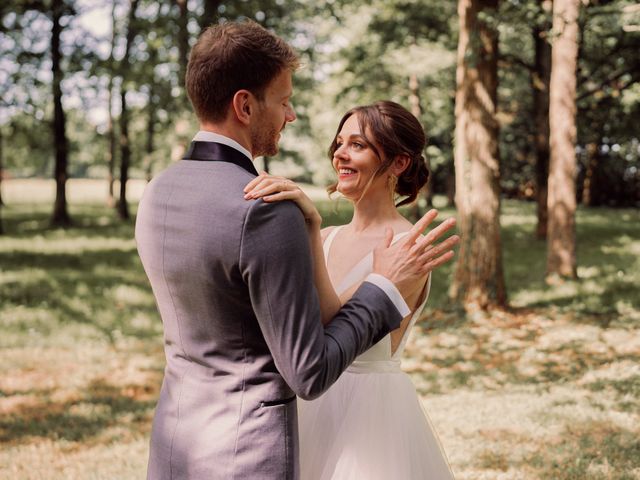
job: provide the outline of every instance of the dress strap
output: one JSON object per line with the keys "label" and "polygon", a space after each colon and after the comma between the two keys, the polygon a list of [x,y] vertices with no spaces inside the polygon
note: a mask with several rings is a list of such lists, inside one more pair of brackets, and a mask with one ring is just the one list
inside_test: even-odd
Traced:
{"label": "dress strap", "polygon": [[323,250],[325,261],[328,266],[328,261],[330,248],[336,235],[343,225],[339,225],[341,226],[337,226],[328,234],[323,243]]}

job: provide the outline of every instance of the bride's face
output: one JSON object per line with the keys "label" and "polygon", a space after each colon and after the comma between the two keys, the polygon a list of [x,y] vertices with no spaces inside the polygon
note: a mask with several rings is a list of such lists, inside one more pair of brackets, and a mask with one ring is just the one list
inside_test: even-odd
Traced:
{"label": "bride's face", "polygon": [[[385,175],[374,176],[381,162],[363,135],[355,113],[346,120],[336,138],[337,147],[333,156],[333,166],[338,175],[337,191],[346,197],[353,201],[359,200],[363,193],[369,194],[386,185]],[[367,132],[367,138],[371,139],[370,132]]]}

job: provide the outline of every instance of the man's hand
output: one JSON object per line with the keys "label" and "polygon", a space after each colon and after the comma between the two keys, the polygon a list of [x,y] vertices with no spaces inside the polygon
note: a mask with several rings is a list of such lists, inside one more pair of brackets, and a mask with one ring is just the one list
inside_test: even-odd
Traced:
{"label": "man's hand", "polygon": [[389,228],[386,232],[386,237],[380,246],[374,249],[373,260],[373,272],[381,275],[392,281],[406,300],[418,289],[423,287],[421,280],[431,271],[453,258],[454,254],[452,248],[461,240],[456,234],[437,244],[433,243],[445,233],[454,227],[456,222],[454,218],[449,218],[424,236],[420,234],[428,227],[438,214],[437,210],[433,209],[428,212],[417,222],[403,239],[392,245],[393,231]]}

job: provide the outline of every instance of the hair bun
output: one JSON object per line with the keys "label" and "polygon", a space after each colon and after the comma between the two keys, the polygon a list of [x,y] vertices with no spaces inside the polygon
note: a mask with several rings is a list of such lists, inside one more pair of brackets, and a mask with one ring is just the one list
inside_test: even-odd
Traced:
{"label": "hair bun", "polygon": [[396,188],[396,193],[406,197],[396,206],[399,206],[411,203],[417,198],[418,193],[427,182],[429,177],[429,171],[426,165],[426,161],[423,155],[414,156],[407,169],[399,176]]}

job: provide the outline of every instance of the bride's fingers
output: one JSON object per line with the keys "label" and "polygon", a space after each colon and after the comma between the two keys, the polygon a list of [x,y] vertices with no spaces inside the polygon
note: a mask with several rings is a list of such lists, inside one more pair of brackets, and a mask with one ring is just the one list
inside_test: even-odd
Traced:
{"label": "bride's fingers", "polygon": [[266,202],[272,202],[286,200],[292,200],[300,205],[301,199],[298,191],[292,190],[285,190],[279,191],[262,197],[262,200]]}
{"label": "bride's fingers", "polygon": [[280,190],[296,189],[298,188],[296,184],[285,178],[281,177],[268,177],[255,184],[251,190],[246,192],[245,199],[261,197],[268,193]]}
{"label": "bride's fingers", "polygon": [[266,177],[269,175],[265,172],[261,172],[261,174],[253,179],[245,186],[243,190],[245,193],[250,191],[251,190]]}
{"label": "bride's fingers", "polygon": [[404,238],[403,247],[409,248],[414,245],[414,244],[420,235],[437,216],[439,212],[435,209],[431,209],[410,229],[408,234]]}
{"label": "bride's fingers", "polygon": [[289,190],[293,190],[294,189],[293,185],[280,180],[278,180],[271,182],[264,182],[255,187],[252,191],[248,192],[245,196],[245,198],[259,198],[277,192]]}
{"label": "bride's fingers", "polygon": [[262,199],[266,202],[285,200],[289,200],[293,199],[293,192],[289,191],[278,191],[278,192],[268,195],[263,196]]}
{"label": "bride's fingers", "polygon": [[265,173],[267,172],[262,172],[261,174],[252,180],[244,187],[243,192],[248,193],[254,190],[258,190],[269,184],[280,182],[283,184],[294,184],[292,181],[284,177],[276,176]]}
{"label": "bride's fingers", "polygon": [[427,263],[433,259],[436,258],[444,252],[451,250],[457,245],[460,239],[457,235],[453,235],[440,243],[436,245],[431,245],[425,249],[422,253],[417,259],[418,263]]}
{"label": "bride's fingers", "polygon": [[421,266],[421,271],[425,274],[430,272],[434,270],[445,263],[451,260],[454,256],[454,250],[449,250],[444,253],[438,257],[432,260]]}
{"label": "bride's fingers", "polygon": [[424,248],[428,245],[432,244],[448,231],[455,227],[456,223],[455,218],[451,217],[442,222],[442,223],[430,231],[424,236],[416,241],[416,245],[420,248]]}

